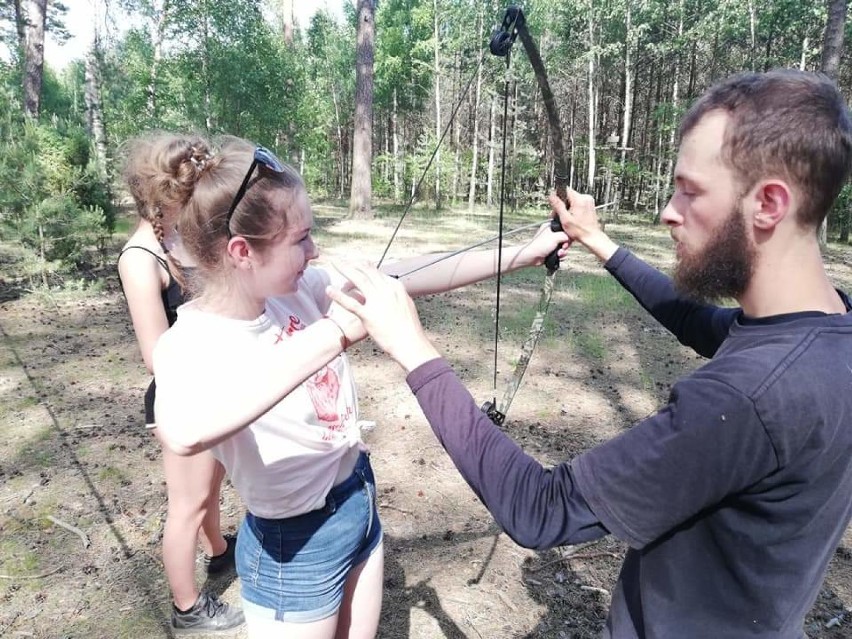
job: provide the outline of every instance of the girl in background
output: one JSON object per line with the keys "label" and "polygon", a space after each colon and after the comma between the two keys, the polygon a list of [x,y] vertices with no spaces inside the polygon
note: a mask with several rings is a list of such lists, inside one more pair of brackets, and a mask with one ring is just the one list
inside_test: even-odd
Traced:
{"label": "girl in background", "polygon": [[[209,152],[202,140],[188,136],[160,135],[131,142],[128,146],[124,176],[140,216],[138,226],[123,248],[118,259],[119,274],[137,340],[147,369],[152,372],[152,351],[157,340],[175,320],[177,307],[182,303],[193,263],[192,258],[184,249],[176,227],[177,216],[191,193],[197,174],[203,170]],[[190,456],[178,456],[164,445],[163,458],[168,500],[162,551],[166,576],[173,595],[172,628],[186,634],[232,629],[244,623],[241,611],[220,601],[211,593],[199,592],[195,579],[196,552],[199,538],[205,555],[203,561],[209,574],[219,573],[233,566],[236,538],[221,534],[219,500],[224,469],[209,451]],[[153,379],[145,395],[145,414],[148,427],[155,427],[154,412],[155,383]]]}

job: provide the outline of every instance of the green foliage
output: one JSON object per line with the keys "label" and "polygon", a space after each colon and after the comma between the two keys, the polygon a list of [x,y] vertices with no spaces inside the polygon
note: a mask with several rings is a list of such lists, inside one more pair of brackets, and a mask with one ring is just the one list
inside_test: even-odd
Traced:
{"label": "green foliage", "polygon": [[15,94],[7,84],[5,93],[0,98],[7,115],[0,125],[0,231],[4,240],[12,241],[33,252],[41,264],[41,273],[67,271],[82,261],[88,251],[110,230],[114,215],[110,194],[90,158],[88,137],[80,125],[55,117],[46,122],[36,122],[15,114],[20,112]]}
{"label": "green foliage", "polygon": [[852,225],[852,193],[852,184],[847,183],[843,188],[835,201],[834,205],[829,213],[827,220],[829,234],[837,234],[842,241],[848,241],[850,232],[850,225]]}
{"label": "green foliage", "polygon": [[375,91],[376,103],[381,107],[392,109],[394,98],[398,109],[405,111],[422,108],[429,95],[432,71],[432,16],[429,7],[406,0],[391,0],[380,3],[376,19],[378,24],[375,69],[376,82]]}
{"label": "green foliage", "polygon": [[82,117],[83,105],[83,63],[70,64],[59,76],[50,68],[46,66],[43,81],[41,103],[41,110],[47,117],[56,117],[75,120]]}

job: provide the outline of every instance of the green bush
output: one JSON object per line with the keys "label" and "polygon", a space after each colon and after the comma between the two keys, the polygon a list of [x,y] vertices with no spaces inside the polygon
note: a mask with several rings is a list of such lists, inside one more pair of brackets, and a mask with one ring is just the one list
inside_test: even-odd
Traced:
{"label": "green bush", "polygon": [[3,238],[33,251],[43,263],[46,271],[70,271],[84,260],[86,253],[111,231],[115,216],[110,191],[89,155],[90,142],[81,126],[56,118],[50,124],[9,117],[0,126],[0,231]]}

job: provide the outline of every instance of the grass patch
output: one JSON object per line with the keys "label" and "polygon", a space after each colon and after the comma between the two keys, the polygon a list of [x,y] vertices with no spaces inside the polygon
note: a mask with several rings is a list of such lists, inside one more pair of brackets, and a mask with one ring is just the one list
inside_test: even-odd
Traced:
{"label": "grass patch", "polygon": [[574,331],[572,341],[574,348],[579,354],[592,361],[601,362],[605,359],[606,351],[606,347],[603,339],[599,334],[588,331]]}
{"label": "grass patch", "polygon": [[113,466],[107,466],[99,470],[98,477],[99,480],[106,483],[113,483],[121,486],[129,478],[124,471]]}
{"label": "grass patch", "polygon": [[137,223],[137,219],[135,215],[127,215],[117,216],[114,222],[113,234],[120,236],[128,236],[136,227]]}
{"label": "grass patch", "polygon": [[3,573],[16,576],[28,576],[36,573],[39,567],[39,555],[35,552],[25,547],[21,540],[9,536],[5,536],[0,542],[0,566]]}
{"label": "grass patch", "polygon": [[48,468],[53,466],[56,460],[56,451],[51,448],[50,444],[53,437],[53,433],[51,427],[45,426],[35,433],[30,440],[20,447],[17,454],[19,459],[26,462],[30,465],[42,468]]}
{"label": "grass patch", "polygon": [[584,311],[593,315],[620,310],[633,299],[609,273],[593,274],[577,273],[571,280]]}

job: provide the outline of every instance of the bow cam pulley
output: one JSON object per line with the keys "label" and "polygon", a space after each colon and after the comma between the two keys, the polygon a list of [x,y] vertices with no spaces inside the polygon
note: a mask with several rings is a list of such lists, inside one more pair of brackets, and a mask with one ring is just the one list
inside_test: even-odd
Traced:
{"label": "bow cam pulley", "polygon": [[501,57],[507,57],[510,51],[518,34],[518,30],[525,25],[525,18],[522,9],[516,5],[512,5],[507,8],[501,25],[495,26],[494,30],[492,34],[489,47],[492,54]]}

